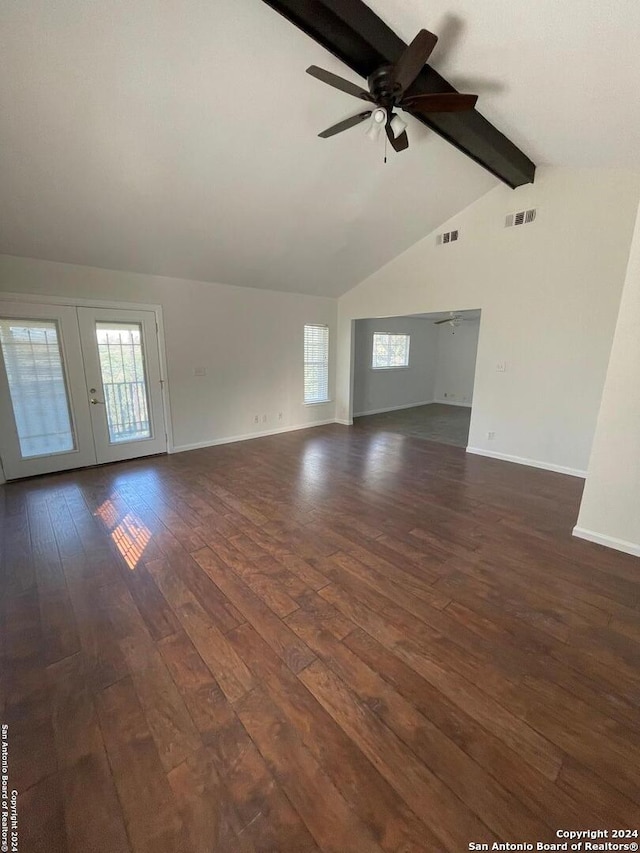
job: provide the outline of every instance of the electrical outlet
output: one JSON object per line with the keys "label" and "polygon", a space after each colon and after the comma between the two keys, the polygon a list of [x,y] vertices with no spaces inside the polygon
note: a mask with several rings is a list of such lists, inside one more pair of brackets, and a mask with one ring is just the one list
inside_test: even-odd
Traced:
{"label": "electrical outlet", "polygon": [[495,438],[495,431],[488,431],[487,434],[487,439],[490,440],[494,440]]}
{"label": "electrical outlet", "polygon": [[259,415],[256,414],[254,417],[254,423],[257,424],[259,423]]}
{"label": "electrical outlet", "polygon": [[448,393],[446,391],[444,394],[444,398],[447,398],[448,397]]}
{"label": "electrical outlet", "polygon": [[265,414],[263,414],[262,418],[262,422],[265,423],[267,422],[267,415]]}
{"label": "electrical outlet", "polygon": [[506,372],[507,367],[506,362],[502,361],[498,362],[497,361],[496,370],[498,372]]}
{"label": "electrical outlet", "polygon": [[281,421],[283,420],[283,412],[279,412],[278,415],[278,420]]}

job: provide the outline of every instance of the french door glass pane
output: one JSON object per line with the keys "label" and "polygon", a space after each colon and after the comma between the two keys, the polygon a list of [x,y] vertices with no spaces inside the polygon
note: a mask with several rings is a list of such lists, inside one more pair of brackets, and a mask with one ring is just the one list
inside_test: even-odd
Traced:
{"label": "french door glass pane", "polygon": [[141,324],[135,323],[96,322],[96,332],[110,442],[114,443],[151,438],[148,398],[144,362]]}
{"label": "french door glass pane", "polygon": [[69,404],[65,373],[58,329],[56,321],[0,318],[0,339],[22,458],[28,458],[72,451],[76,449],[76,445]]}

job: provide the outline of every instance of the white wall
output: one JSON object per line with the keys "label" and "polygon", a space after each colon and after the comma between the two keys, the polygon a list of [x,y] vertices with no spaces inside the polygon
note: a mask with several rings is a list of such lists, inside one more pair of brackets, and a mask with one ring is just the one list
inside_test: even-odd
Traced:
{"label": "white wall", "polygon": [[[269,431],[334,420],[335,403],[312,406],[303,405],[303,327],[306,322],[330,325],[330,392],[334,394],[336,300],[130,273],[0,255],[0,291],[48,296],[160,304],[163,308],[174,446],[179,449]],[[194,367],[206,367],[205,377],[195,377]],[[254,424],[254,415],[260,415],[260,424]]]}
{"label": "white wall", "polygon": [[[638,176],[633,172],[540,168],[535,183],[512,191],[500,185],[438,229],[460,228],[460,241],[437,248],[432,233],[339,299],[339,341],[337,388],[338,418],[348,420],[352,413],[350,356],[352,321],[356,318],[482,308],[469,444],[481,452],[575,473],[586,470],[597,416],[628,255],[640,188]],[[539,215],[533,224],[504,229],[506,213],[537,206]],[[497,363],[506,362],[506,372],[497,372]],[[495,440],[488,440],[488,431],[495,431]]]}
{"label": "white wall", "polygon": [[[385,411],[408,406],[433,402],[437,355],[437,331],[432,322],[423,318],[392,317],[394,318],[360,320],[355,323],[354,374],[354,414],[359,415]],[[410,355],[408,368],[372,370],[372,341],[374,332],[388,332],[410,335]]]}
{"label": "white wall", "polygon": [[468,320],[453,329],[448,323],[436,327],[437,339],[437,363],[434,387],[434,401],[443,403],[468,406],[472,404],[480,320]]}
{"label": "white wall", "polygon": [[615,333],[579,517],[574,534],[640,556],[640,215],[639,211]]}

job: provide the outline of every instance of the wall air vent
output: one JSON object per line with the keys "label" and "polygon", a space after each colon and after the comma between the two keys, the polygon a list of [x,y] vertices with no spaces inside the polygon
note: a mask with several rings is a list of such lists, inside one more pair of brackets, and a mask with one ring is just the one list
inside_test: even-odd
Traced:
{"label": "wall air vent", "polygon": [[457,229],[455,230],[437,235],[436,240],[437,245],[439,245],[457,241],[459,237],[459,232]]}
{"label": "wall air vent", "polygon": [[536,217],[536,209],[529,209],[507,215],[505,221],[505,227],[510,227],[518,225],[528,224],[534,221]]}

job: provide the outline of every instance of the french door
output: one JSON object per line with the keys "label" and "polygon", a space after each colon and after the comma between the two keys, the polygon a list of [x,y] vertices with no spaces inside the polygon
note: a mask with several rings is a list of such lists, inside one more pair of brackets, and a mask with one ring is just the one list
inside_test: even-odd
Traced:
{"label": "french door", "polygon": [[167,442],[165,428],[159,352],[155,312],[142,310],[94,308],[0,301],[0,454],[7,479],[12,479],[165,452]]}

